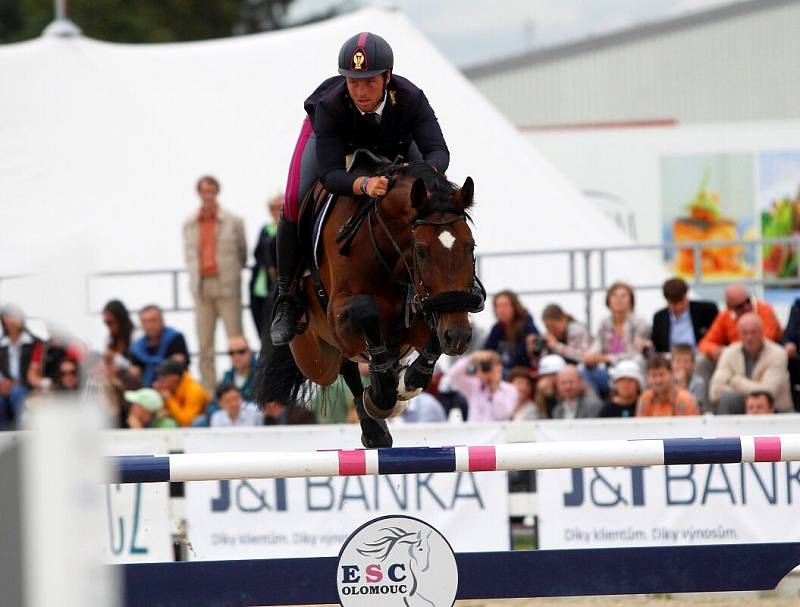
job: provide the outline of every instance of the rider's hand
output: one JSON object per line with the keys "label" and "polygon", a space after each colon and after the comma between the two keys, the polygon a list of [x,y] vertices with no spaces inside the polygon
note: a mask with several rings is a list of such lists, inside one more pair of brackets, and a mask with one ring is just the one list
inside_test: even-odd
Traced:
{"label": "rider's hand", "polygon": [[383,196],[387,193],[389,180],[385,177],[370,177],[366,186],[367,194],[371,197],[376,197]]}

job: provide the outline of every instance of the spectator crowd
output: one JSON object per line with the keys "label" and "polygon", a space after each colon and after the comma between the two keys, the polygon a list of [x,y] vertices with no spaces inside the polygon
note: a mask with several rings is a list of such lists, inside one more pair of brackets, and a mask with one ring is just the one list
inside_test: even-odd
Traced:
{"label": "spectator crowd", "polygon": [[[760,414],[800,410],[800,299],[796,300],[784,330],[770,305],[752,296],[744,285],[732,284],[725,289],[725,307],[720,311],[714,302],[689,300],[688,284],[678,277],[663,283],[664,307],[647,320],[636,312],[634,288],[623,282],[612,283],[605,296],[608,312],[593,334],[557,303],[547,305],[541,312],[543,333],[513,290],[500,291],[492,298],[496,321],[479,349],[456,360],[444,371],[437,370],[429,390],[411,400],[398,422],[444,421],[455,418],[473,421],[724,414]],[[22,426],[27,411],[55,394],[81,394],[89,390],[104,395],[112,425],[132,429],[201,426],[224,427],[272,424],[341,422],[356,419],[352,399],[342,381],[335,386],[336,397],[317,398],[303,411],[275,401],[260,408],[254,403],[253,386],[258,359],[242,332],[241,271],[248,259],[243,221],[219,205],[220,182],[207,175],[196,182],[200,206],[183,225],[183,242],[196,320],[199,379],[190,372],[191,357],[184,334],[167,324],[160,306],[146,305],[133,317],[121,300],[108,301],[101,314],[108,334],[104,352],[92,352],[82,341],[52,326],[45,341],[28,329],[24,312],[13,304],[0,307],[0,430]],[[250,286],[250,310],[259,335],[267,324],[276,274],[274,228],[282,199],[278,196],[267,203],[273,220],[259,231]],[[229,368],[217,374],[214,337],[220,318],[226,331]]]}

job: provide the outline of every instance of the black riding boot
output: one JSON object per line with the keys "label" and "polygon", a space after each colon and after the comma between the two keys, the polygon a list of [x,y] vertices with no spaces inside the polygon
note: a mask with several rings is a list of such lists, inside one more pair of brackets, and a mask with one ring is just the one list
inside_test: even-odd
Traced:
{"label": "black riding boot", "polygon": [[286,345],[291,341],[295,334],[296,325],[302,314],[302,305],[299,300],[290,293],[293,281],[297,273],[299,261],[302,256],[297,230],[297,224],[290,221],[281,216],[277,230],[277,236],[278,294],[274,305],[270,336],[274,345]]}

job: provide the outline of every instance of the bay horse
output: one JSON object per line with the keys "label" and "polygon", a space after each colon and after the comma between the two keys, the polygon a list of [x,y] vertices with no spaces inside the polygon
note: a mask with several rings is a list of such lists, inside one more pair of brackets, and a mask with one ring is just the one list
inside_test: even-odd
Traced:
{"label": "bay horse", "polygon": [[[356,174],[375,174],[388,177],[390,185],[385,196],[378,198],[340,196],[332,205],[320,232],[317,259],[318,278],[303,277],[297,294],[304,299],[307,311],[307,326],[288,345],[262,350],[256,382],[256,398],[261,405],[276,400],[289,404],[301,404],[308,398],[306,379],[320,386],[330,386],[341,374],[354,397],[365,448],[389,447],[393,443],[385,419],[405,408],[397,403],[419,394],[430,382],[435,363],[442,352],[455,356],[467,350],[472,334],[467,312],[480,310],[484,300],[473,292],[475,242],[470,228],[468,210],[473,205],[474,185],[469,176],[460,188],[439,175],[431,165],[419,162],[409,164],[394,163],[352,171]],[[370,385],[364,390],[356,363],[369,362]],[[415,350],[419,355],[407,368],[400,363]]]}

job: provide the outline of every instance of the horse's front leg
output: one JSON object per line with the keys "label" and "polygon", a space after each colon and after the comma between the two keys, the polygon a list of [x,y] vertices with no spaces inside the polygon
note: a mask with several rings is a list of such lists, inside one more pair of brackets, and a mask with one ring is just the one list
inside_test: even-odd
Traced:
{"label": "horse's front leg", "polygon": [[391,447],[393,441],[385,420],[381,419],[374,419],[367,414],[363,402],[364,390],[357,363],[350,361],[345,361],[341,368],[341,374],[353,395],[356,410],[362,431],[361,439],[363,446],[369,449]]}
{"label": "horse's front leg", "polygon": [[375,419],[385,419],[393,415],[397,401],[397,377],[394,371],[398,363],[391,355],[387,346],[387,341],[381,329],[381,314],[377,303],[371,295],[359,294],[348,298],[343,316],[350,327],[350,332],[345,327],[345,333],[351,333],[353,328],[364,337],[369,358],[370,385],[364,393],[364,406],[367,413]]}
{"label": "horse's front leg", "polygon": [[441,355],[441,349],[436,332],[430,331],[428,340],[416,359],[405,370],[401,378],[400,385],[398,389],[401,400],[407,400],[414,397],[429,386],[431,382],[437,360]]}

